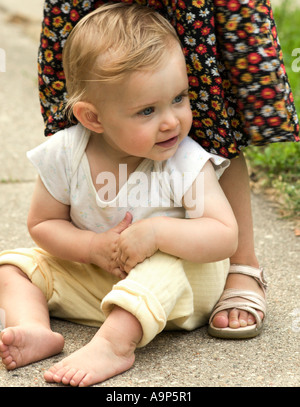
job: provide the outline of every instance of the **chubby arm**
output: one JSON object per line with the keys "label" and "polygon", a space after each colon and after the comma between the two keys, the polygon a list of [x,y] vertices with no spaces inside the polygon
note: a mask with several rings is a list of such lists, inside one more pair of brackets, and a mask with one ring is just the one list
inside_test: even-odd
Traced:
{"label": "chubby arm", "polygon": [[[222,260],[232,255],[236,251],[238,235],[237,224],[231,208],[220,186],[211,162],[207,162],[189,191],[185,194],[183,202],[190,219],[181,219],[166,217],[156,217],[143,220],[134,223],[122,233],[119,241],[120,247],[120,259],[125,271],[129,272],[135,265],[153,254],[158,250],[189,261],[204,263]],[[191,207],[191,196],[195,197],[196,204]],[[203,182],[203,189],[198,187]]]}
{"label": "chubby arm", "polygon": [[[177,219],[163,218],[158,222],[156,219],[156,232],[159,250],[187,260],[204,263],[222,260],[233,255],[237,248],[238,238],[238,232],[237,223],[230,205],[218,181],[213,166],[209,160],[204,167],[202,173],[194,183],[189,191],[185,194],[183,202],[190,219]],[[203,181],[203,193],[202,197],[203,201],[199,203],[200,198],[197,189]],[[195,198],[196,203],[192,208],[188,199],[192,194]]]}
{"label": "chubby arm", "polygon": [[120,234],[131,222],[131,218],[129,214],[125,217],[121,223],[114,228],[106,232],[98,234],[92,231],[82,230],[73,225],[70,218],[70,207],[59,202],[48,192],[39,176],[36,183],[28,216],[27,222],[29,233],[37,245],[53,255],[63,259],[83,263],[91,263],[95,264],[109,272],[120,277],[125,277],[125,273],[120,269],[117,263],[118,253],[118,241]]}

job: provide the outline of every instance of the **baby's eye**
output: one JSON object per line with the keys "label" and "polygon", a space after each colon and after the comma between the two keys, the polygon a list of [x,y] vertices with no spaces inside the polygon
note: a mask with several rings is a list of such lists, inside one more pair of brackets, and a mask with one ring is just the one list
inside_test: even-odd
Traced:
{"label": "baby's eye", "polygon": [[183,95],[179,95],[175,97],[173,101],[173,103],[178,103],[182,102],[183,98]]}
{"label": "baby's eye", "polygon": [[151,115],[154,111],[154,108],[153,107],[150,107],[146,108],[140,112],[138,113],[141,115],[147,116]]}

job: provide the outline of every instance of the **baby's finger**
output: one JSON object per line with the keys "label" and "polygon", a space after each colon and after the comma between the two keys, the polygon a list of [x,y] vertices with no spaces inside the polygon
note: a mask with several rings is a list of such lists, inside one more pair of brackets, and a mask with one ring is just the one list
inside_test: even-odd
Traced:
{"label": "baby's finger", "polygon": [[118,268],[113,269],[110,273],[121,279],[125,279],[127,276],[127,274],[124,269],[118,267]]}

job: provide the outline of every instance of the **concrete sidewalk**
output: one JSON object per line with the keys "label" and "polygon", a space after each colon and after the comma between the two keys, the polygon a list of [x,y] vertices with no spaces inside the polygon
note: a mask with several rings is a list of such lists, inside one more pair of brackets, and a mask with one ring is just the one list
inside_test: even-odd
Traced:
{"label": "concrete sidewalk", "polygon": [[[298,387],[300,383],[300,295],[300,275],[299,264],[300,240],[294,236],[292,225],[288,222],[278,219],[275,209],[259,195],[253,195],[253,205],[257,253],[261,263],[264,267],[269,281],[268,298],[268,318],[262,335],[251,340],[237,341],[216,340],[210,337],[205,326],[191,333],[179,332],[162,333],[145,348],[137,351],[135,366],[124,374],[98,385],[98,387],[170,387],[231,387],[271,387]],[[6,52],[6,73],[0,73],[0,166],[0,250],[18,247],[30,247],[32,243],[26,228],[26,218],[35,179],[35,172],[25,157],[26,151],[44,141],[42,120],[40,115],[36,79],[36,62],[38,42],[39,24],[32,22],[34,33],[26,31],[26,24],[17,24],[9,23],[11,11],[1,7],[6,1],[0,0],[0,47]],[[95,329],[52,319],[52,328],[64,335],[66,343],[63,353],[54,357],[8,373],[0,364],[0,387],[62,387],[44,382],[42,373],[54,363],[84,345],[95,333]],[[40,0],[18,2],[22,8],[28,8],[30,3],[43,4]]]}
{"label": "concrete sidewalk", "polygon": [[44,0],[8,0],[10,1],[4,0],[0,0],[0,10],[8,15],[19,15],[30,20],[33,22],[40,22],[43,14],[43,8]]}

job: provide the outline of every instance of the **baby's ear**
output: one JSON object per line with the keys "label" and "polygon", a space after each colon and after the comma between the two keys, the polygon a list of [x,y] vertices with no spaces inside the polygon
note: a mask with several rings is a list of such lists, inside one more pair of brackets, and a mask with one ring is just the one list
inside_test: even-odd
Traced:
{"label": "baby's ear", "polygon": [[94,105],[88,102],[80,101],[74,105],[73,109],[73,113],[74,115],[81,124],[86,128],[96,133],[102,133],[103,129],[97,110]]}

